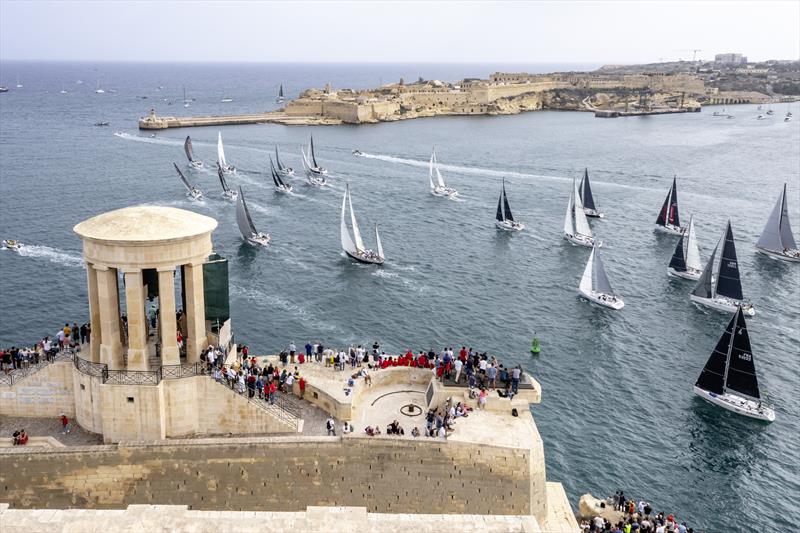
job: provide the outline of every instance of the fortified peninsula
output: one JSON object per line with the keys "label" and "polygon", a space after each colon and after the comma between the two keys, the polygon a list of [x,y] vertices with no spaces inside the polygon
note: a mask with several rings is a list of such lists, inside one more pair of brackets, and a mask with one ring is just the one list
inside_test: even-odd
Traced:
{"label": "fortified peninsula", "polygon": [[328,85],[323,89],[307,89],[282,109],[249,115],[186,117],[159,116],[153,111],[139,121],[139,129],[152,130],[180,127],[262,123],[277,123],[291,125],[367,124],[446,115],[508,115],[547,109],[593,112],[598,118],[696,112],[705,104],[764,103],[795,100],[800,92],[800,62],[769,62],[762,64],[749,64],[745,63],[683,61],[648,65],[606,66],[592,72],[564,72],[545,74],[495,72],[486,79],[471,78],[452,83],[419,79],[411,84],[402,80],[373,89],[335,89]]}

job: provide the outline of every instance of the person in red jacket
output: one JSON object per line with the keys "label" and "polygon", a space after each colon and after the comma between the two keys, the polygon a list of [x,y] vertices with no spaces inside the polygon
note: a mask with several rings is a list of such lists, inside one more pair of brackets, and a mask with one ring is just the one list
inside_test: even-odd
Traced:
{"label": "person in red jacket", "polygon": [[[298,384],[300,392],[300,399],[304,398],[304,395],[306,386],[306,382],[304,378],[300,377]],[[302,358],[302,353],[301,356]]]}
{"label": "person in red jacket", "polygon": [[62,430],[63,434],[67,434],[69,433],[71,429],[70,427],[69,420],[65,414],[60,415],[60,419],[62,426]]}

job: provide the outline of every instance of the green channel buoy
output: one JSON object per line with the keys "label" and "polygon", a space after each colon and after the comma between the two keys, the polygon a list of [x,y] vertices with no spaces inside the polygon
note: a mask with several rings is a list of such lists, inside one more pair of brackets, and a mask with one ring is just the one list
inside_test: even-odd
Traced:
{"label": "green channel buoy", "polygon": [[531,348],[530,350],[532,354],[539,354],[541,350],[540,346],[540,342],[538,338],[539,337],[534,337],[531,344]]}

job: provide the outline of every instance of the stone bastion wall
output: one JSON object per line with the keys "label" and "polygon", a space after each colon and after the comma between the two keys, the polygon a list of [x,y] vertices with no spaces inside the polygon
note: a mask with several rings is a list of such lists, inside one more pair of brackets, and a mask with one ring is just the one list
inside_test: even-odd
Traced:
{"label": "stone bastion wall", "polygon": [[537,515],[543,519],[544,505],[531,500],[539,480],[531,480],[531,450],[465,443],[348,436],[342,437],[262,437],[254,438],[186,440],[68,448],[44,452],[26,449],[0,449],[0,501],[10,503],[12,508],[81,508],[120,509],[132,504],[188,505],[191,510],[272,511],[303,511],[309,506],[364,506],[368,512],[449,514],[460,513],[495,515]]}

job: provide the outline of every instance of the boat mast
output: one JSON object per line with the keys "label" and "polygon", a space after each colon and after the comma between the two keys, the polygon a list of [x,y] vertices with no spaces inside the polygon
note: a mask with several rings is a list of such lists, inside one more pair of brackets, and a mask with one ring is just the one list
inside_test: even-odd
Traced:
{"label": "boat mast", "polygon": [[728,373],[730,366],[730,360],[731,356],[738,323],[739,316],[741,312],[741,308],[737,307],[736,314],[732,323],[732,328],[731,335],[729,339],[728,348],[726,358],[725,372],[723,377],[722,388],[724,394],[727,388],[727,383]]}

